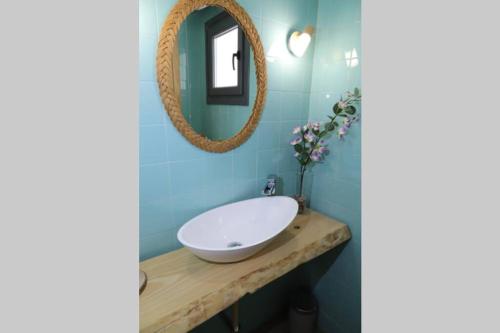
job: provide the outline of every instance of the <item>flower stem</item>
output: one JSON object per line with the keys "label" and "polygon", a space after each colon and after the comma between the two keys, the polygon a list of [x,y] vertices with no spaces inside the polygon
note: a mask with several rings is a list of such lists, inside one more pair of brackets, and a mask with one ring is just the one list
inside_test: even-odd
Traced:
{"label": "flower stem", "polygon": [[299,189],[299,196],[303,197],[303,183],[304,175],[306,168],[306,166],[304,165],[302,166],[301,167],[300,172]]}

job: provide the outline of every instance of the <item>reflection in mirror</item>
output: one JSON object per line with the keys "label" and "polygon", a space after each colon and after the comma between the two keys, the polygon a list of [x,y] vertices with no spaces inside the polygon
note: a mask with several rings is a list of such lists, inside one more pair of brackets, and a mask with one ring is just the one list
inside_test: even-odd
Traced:
{"label": "reflection in mirror", "polygon": [[242,30],[237,23],[227,12],[222,12],[205,22],[205,39],[206,47],[205,51],[206,65],[207,95],[207,104],[248,105],[248,43],[245,38]]}
{"label": "reflection in mirror", "polygon": [[256,92],[256,82],[255,69],[252,50],[241,28],[235,20],[220,7],[209,6],[193,11],[183,22],[177,35],[179,79],[179,90],[183,115],[195,131],[211,140],[224,140],[234,136],[243,128],[251,115]]}
{"label": "reflection in mirror", "polygon": [[[213,68],[213,83],[212,87],[216,88],[233,87],[238,86],[238,65],[239,61],[235,61],[235,59],[238,54],[238,25],[230,28],[213,37],[213,55],[211,60]],[[231,56],[231,62],[228,61],[228,56]]]}

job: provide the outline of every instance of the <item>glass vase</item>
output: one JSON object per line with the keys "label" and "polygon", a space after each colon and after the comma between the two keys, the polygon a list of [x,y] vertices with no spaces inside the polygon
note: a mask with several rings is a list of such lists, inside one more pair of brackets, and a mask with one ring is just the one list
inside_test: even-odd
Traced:
{"label": "glass vase", "polygon": [[296,193],[293,198],[297,201],[299,207],[298,210],[298,214],[303,214],[307,207],[307,197],[306,193],[308,193],[308,185],[310,181],[312,174],[309,169],[301,169],[298,171],[297,176]]}

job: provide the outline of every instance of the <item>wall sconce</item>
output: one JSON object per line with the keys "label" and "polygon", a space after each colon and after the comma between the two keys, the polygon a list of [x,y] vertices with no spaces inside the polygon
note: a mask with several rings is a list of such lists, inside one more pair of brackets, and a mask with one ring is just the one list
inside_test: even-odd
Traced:
{"label": "wall sconce", "polygon": [[311,41],[311,37],[315,29],[311,26],[307,26],[303,32],[296,31],[292,33],[289,39],[288,46],[291,53],[297,57],[302,57],[307,49]]}

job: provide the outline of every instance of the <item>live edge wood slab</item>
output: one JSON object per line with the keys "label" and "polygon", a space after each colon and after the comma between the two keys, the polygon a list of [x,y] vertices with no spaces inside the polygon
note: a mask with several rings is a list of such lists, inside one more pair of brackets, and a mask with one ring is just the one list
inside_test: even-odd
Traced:
{"label": "live edge wood slab", "polygon": [[140,297],[140,332],[145,333],[153,332],[155,333],[186,332],[228,307],[248,293],[252,293],[298,266],[318,256],[351,238],[350,231],[346,225],[309,209],[305,214],[297,216],[288,228],[260,252],[248,259],[237,263],[223,264],[210,263],[200,259],[184,248],[140,262],[140,269],[146,273],[148,282]]}

